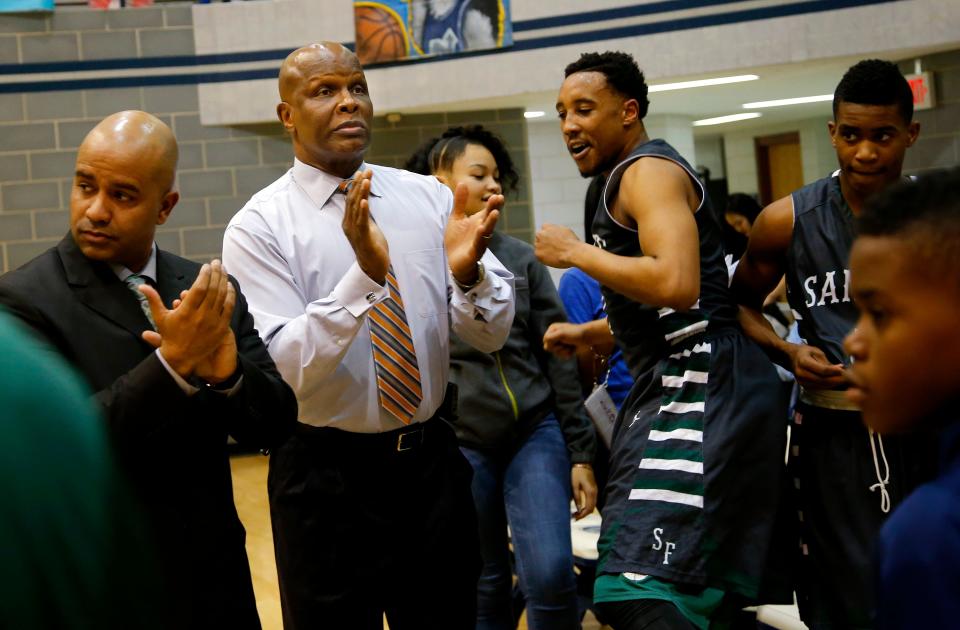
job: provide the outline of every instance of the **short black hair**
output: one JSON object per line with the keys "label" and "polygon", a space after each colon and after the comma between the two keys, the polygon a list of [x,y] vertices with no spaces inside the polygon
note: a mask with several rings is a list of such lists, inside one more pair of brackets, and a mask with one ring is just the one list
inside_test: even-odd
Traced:
{"label": "short black hair", "polygon": [[878,59],[867,59],[859,62],[848,69],[837,86],[833,101],[833,114],[836,119],[841,102],[869,105],[897,105],[903,121],[908,124],[912,121],[914,109],[912,89],[896,65],[892,62]]}
{"label": "short black hair", "polygon": [[891,186],[869,200],[858,218],[857,227],[859,236],[891,237],[907,242],[921,267],[937,275],[945,275],[957,279],[956,288],[960,291],[960,168],[923,175],[916,180],[901,181]]}
{"label": "short black hair", "polygon": [[728,196],[724,212],[742,215],[748,219],[752,225],[756,220],[762,209],[761,205],[757,201],[753,196],[743,193],[733,193]]}
{"label": "short black hair", "polygon": [[726,204],[717,213],[717,217],[721,230],[721,236],[724,252],[732,256],[733,260],[738,261],[745,252],[748,241],[748,237],[740,233],[729,224],[724,215],[728,213],[738,214],[747,218],[752,226],[762,209],[760,205],[753,196],[743,193],[732,193],[727,198]]}
{"label": "short black hair", "polygon": [[577,72],[598,72],[604,75],[608,84],[619,93],[627,98],[636,100],[639,105],[639,119],[645,118],[649,108],[648,88],[643,74],[633,57],[626,53],[618,51],[610,51],[601,53],[583,53],[578,60],[565,67],[565,78]]}
{"label": "short black hair", "polygon": [[498,169],[503,190],[515,191],[520,178],[504,141],[498,136],[481,125],[449,127],[439,138],[432,138],[421,145],[408,159],[403,167],[407,170],[424,175],[435,174],[444,170],[449,171],[455,162],[465,151],[467,146],[476,144],[485,147],[493,156]]}

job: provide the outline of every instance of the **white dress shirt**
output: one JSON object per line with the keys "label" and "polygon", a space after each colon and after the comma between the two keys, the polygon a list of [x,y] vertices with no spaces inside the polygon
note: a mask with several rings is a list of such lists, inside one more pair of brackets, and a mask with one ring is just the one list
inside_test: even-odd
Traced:
{"label": "white dress shirt", "polygon": [[[257,327],[282,376],[296,392],[301,423],[363,433],[383,432],[404,426],[380,406],[369,330],[365,314],[388,295],[386,289],[362,272],[342,228],[346,196],[333,193],[341,179],[296,160],[292,169],[255,195],[229,223],[224,237],[223,260],[230,273],[239,280]],[[482,283],[464,294],[449,272],[444,245],[444,229],[452,207],[452,192],[435,178],[365,163],[360,170],[373,170],[369,202],[371,215],[385,236],[410,327],[420,371],[423,399],[412,422],[429,420],[442,403],[448,379],[450,326],[465,341],[485,353],[500,349],[508,336],[514,315],[512,275],[488,250],[482,258],[487,273]]]}

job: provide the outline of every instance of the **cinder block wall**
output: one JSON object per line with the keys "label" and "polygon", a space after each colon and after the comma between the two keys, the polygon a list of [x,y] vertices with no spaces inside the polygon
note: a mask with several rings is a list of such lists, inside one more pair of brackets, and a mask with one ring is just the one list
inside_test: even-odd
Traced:
{"label": "cinder block wall", "polygon": [[[914,146],[907,151],[904,168],[907,173],[916,174],[935,169],[954,167],[960,164],[960,49],[921,58],[922,70],[935,72],[935,90],[936,106],[929,110],[915,112],[915,120],[919,121],[921,126],[920,136]],[[913,60],[906,60],[899,64],[901,72],[912,73],[914,69]]]}
{"label": "cinder block wall", "polygon": [[[120,88],[12,94],[0,94],[0,273],[14,269],[58,242],[69,229],[69,199],[76,150],[85,135],[103,116],[125,109],[143,109],[157,115],[172,127],[181,147],[178,180],[182,199],[166,224],[158,230],[157,241],[164,249],[201,261],[220,255],[224,225],[252,194],[281,175],[292,164],[292,148],[279,123],[207,128],[200,123],[196,85]],[[190,5],[169,5],[106,12],[80,8],[58,8],[53,15],[5,15],[0,18],[0,63],[32,63],[48,61],[73,61],[194,54]],[[522,176],[520,195],[510,198],[500,228],[527,241],[531,238],[529,177],[524,120],[520,109],[406,116],[394,124],[379,116],[374,123],[374,138],[369,161],[398,167],[422,140],[439,134],[449,124],[483,122],[506,138]]]}

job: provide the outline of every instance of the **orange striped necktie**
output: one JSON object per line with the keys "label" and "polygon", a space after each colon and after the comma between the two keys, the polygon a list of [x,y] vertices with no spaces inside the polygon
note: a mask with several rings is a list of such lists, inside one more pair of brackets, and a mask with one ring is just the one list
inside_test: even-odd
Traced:
{"label": "orange striped necktie", "polygon": [[378,384],[380,405],[405,424],[409,424],[417,410],[422,399],[420,373],[411,334],[395,274],[391,264],[386,277],[389,296],[370,310],[368,319]]}
{"label": "orange striped necktie", "polygon": [[346,195],[354,181],[352,178],[341,181],[337,186],[335,193]]}
{"label": "orange striped necktie", "polygon": [[[367,315],[377,380],[380,406],[406,425],[410,423],[422,400],[421,378],[412,337],[395,273],[391,263],[386,276],[388,297],[374,306]],[[336,193],[345,194],[353,180],[345,180],[338,185]]]}

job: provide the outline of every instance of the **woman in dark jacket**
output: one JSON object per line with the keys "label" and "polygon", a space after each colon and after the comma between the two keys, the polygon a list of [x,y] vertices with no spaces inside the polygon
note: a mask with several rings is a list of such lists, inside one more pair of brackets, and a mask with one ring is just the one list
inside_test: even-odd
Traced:
{"label": "woman in dark jacket", "polygon": [[[500,351],[485,355],[451,335],[451,378],[459,387],[459,416],[454,425],[463,451],[474,469],[473,492],[478,515],[484,567],[478,588],[478,629],[515,629],[516,619],[511,602],[512,579],[507,536],[510,527],[517,572],[526,601],[528,627],[532,630],[566,630],[580,627],[573,568],[570,527],[570,490],[578,508],[574,516],[579,519],[592,512],[596,502],[596,486],[591,465],[596,445],[593,428],[583,408],[575,360],[556,357],[543,349],[543,336],[550,323],[566,320],[563,306],[546,268],[535,258],[531,245],[496,231],[489,241],[489,248],[515,276],[516,314],[509,339]],[[467,214],[482,209],[488,196],[501,193],[504,184],[514,189],[519,178],[502,140],[480,126],[450,128],[440,138],[429,141],[406,163],[409,170],[433,175],[452,189],[462,184],[468,188]]]}

